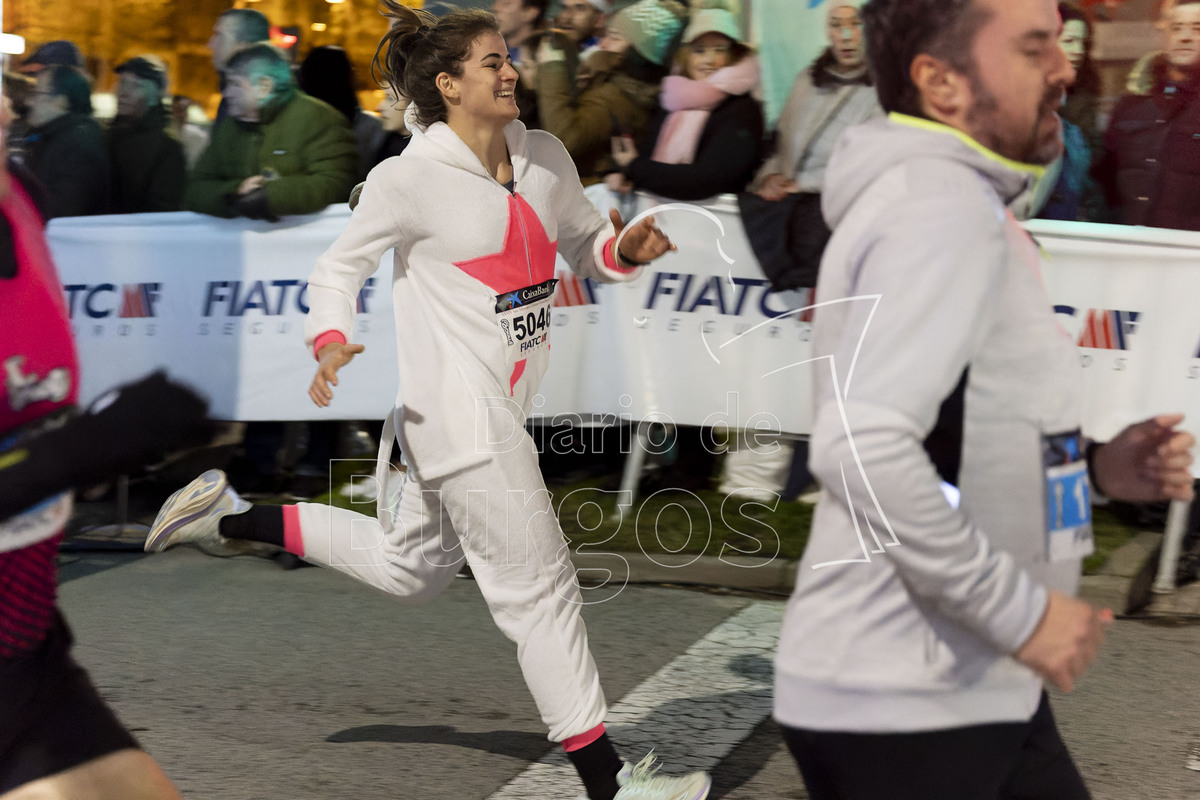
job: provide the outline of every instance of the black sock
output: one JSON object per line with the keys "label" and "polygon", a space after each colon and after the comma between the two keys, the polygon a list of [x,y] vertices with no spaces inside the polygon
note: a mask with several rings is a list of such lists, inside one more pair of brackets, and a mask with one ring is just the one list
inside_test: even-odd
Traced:
{"label": "black sock", "polygon": [[239,514],[229,514],[219,520],[219,532],[222,537],[260,542],[284,548],[284,526],[282,506],[262,506],[254,505],[249,511]]}
{"label": "black sock", "polygon": [[575,767],[587,791],[590,800],[613,800],[619,788],[616,779],[617,774],[623,766],[623,762],[616,752],[607,734],[603,733],[598,739],[582,748],[567,752],[567,756]]}

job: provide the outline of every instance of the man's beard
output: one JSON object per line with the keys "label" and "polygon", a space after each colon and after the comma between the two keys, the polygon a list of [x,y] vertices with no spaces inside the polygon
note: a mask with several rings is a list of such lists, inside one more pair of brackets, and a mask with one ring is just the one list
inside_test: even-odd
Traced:
{"label": "man's beard", "polygon": [[1051,139],[1041,136],[1042,121],[1051,113],[1055,113],[1062,103],[1064,87],[1048,87],[1038,109],[1038,113],[1033,129],[1024,136],[1006,131],[1004,122],[1001,118],[999,104],[994,94],[983,83],[976,71],[972,70],[968,75],[974,102],[967,115],[967,124],[977,140],[1001,156],[1018,162],[1043,166],[1050,164],[1063,154],[1063,144],[1061,130]]}

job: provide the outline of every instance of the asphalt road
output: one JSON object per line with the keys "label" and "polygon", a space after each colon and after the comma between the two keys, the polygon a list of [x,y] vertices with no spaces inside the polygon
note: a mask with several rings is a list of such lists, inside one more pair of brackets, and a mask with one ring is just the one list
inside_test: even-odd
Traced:
{"label": "asphalt road", "polygon": [[[212,559],[182,548],[153,557],[122,554],[77,554],[63,569],[62,603],[77,635],[77,655],[111,703],[188,798],[323,800],[335,799],[470,800],[494,797],[574,798],[581,789],[546,737],[517,667],[514,647],[496,631],[473,581],[459,579],[433,604],[415,609],[323,569],[283,571],[268,561]],[[652,745],[669,771],[708,766],[714,775],[714,800],[783,800],[807,796],[769,718],[770,646],[782,605],[777,599],[631,585],[585,610],[592,645],[613,713],[610,730],[626,758],[637,759]],[[1200,629],[1121,621],[1113,629],[1102,660],[1072,695],[1054,697],[1060,724],[1097,800],[1200,798],[1200,772],[1186,769],[1190,752],[1200,741],[1200,692],[1194,688]],[[536,780],[551,781],[554,791],[529,790]]]}

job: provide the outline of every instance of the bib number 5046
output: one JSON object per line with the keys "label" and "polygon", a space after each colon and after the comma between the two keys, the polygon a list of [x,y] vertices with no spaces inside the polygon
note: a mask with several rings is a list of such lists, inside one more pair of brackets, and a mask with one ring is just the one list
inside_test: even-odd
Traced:
{"label": "bib number 5046", "polygon": [[524,341],[527,337],[537,335],[547,330],[550,326],[551,311],[544,307],[537,311],[531,311],[523,315],[519,314],[512,319],[513,330],[518,341]]}

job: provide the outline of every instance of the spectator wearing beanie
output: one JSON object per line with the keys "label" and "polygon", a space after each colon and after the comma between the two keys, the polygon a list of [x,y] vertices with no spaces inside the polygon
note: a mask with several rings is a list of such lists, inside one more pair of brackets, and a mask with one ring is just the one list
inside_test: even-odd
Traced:
{"label": "spectator wearing beanie", "polygon": [[706,8],[695,11],[675,60],[675,73],[663,80],[659,107],[636,146],[626,137],[613,138],[613,159],[622,171],[609,186],[626,191],[637,188],[671,199],[691,201],[743,190],[752,177],[759,161],[764,124],[761,106],[750,94],[760,83],[759,60],[742,41],[735,17],[723,8]]}
{"label": "spectator wearing beanie", "polygon": [[863,44],[862,25],[858,12],[865,0],[833,0],[829,5],[827,19],[829,46],[808,69],[801,72],[796,80],[777,124],[775,153],[759,170],[753,190],[766,200],[778,200],[790,192],[820,193],[823,189],[825,170],[837,139],[848,128],[883,114],[869,76]]}
{"label": "spectator wearing beanie", "polygon": [[687,10],[675,0],[639,0],[612,17],[600,50],[580,66],[578,89],[572,85],[564,53],[549,36],[544,38],[537,54],[538,67],[537,86],[543,128],[561,140],[574,160],[584,186],[599,182],[614,168],[610,153],[612,137],[620,135],[637,136],[645,126],[657,104],[657,98],[673,45],[684,25]]}
{"label": "spectator wearing beanie", "polygon": [[[762,165],[750,189],[766,201],[780,201],[791,194],[799,193],[819,196],[824,188],[826,170],[835,145],[846,129],[884,114],[868,73],[859,9],[866,0],[830,0],[827,10],[828,48],[798,76],[779,119],[776,132],[776,152]],[[771,498],[786,491],[794,448],[789,440],[759,435],[751,436],[742,430],[734,437],[725,460],[718,492],[740,496]],[[796,308],[809,302],[808,293],[780,292],[777,302]],[[792,482],[797,490],[807,484],[805,445],[797,462],[798,473]],[[813,232],[813,239],[827,238],[830,232],[824,228]]]}
{"label": "spectator wearing beanie", "polygon": [[138,56],[117,66],[117,114],[108,133],[108,151],[112,168],[114,213],[143,213],[176,211],[181,209],[186,176],[186,160],[182,145],[171,129],[171,118],[163,102],[167,81],[165,65],[155,56]]}

